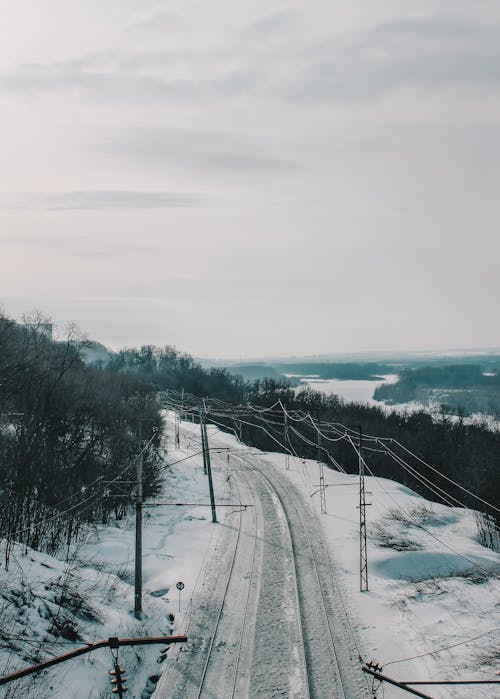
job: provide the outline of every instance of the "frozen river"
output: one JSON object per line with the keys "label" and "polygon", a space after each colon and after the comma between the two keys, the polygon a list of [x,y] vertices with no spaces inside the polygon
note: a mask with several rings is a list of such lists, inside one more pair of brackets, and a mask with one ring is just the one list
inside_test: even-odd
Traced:
{"label": "frozen river", "polygon": [[379,406],[383,405],[381,402],[373,400],[373,394],[376,388],[385,383],[394,383],[399,379],[396,374],[382,376],[382,380],[350,380],[307,378],[302,379],[302,385],[309,385],[313,390],[321,391],[329,395],[335,394],[348,401],[354,401]]}

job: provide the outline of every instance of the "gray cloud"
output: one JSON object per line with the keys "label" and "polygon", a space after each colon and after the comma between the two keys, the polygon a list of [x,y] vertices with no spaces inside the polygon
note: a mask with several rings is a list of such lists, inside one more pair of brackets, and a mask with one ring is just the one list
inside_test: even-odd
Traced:
{"label": "gray cloud", "polygon": [[243,30],[243,36],[249,38],[257,39],[268,38],[275,38],[277,34],[283,34],[283,32],[297,25],[298,21],[298,16],[296,11],[291,9],[285,9],[280,11],[268,14],[248,24]]}
{"label": "gray cloud", "polygon": [[375,25],[371,32],[373,36],[379,35],[383,40],[398,36],[405,41],[416,38],[427,43],[437,39],[439,43],[446,42],[472,42],[478,47],[488,44],[492,47],[497,46],[500,38],[500,25],[493,23],[487,23],[480,21],[474,21],[469,17],[459,15],[455,16],[436,14],[432,15],[396,20]]}
{"label": "gray cloud", "polygon": [[290,171],[298,167],[293,158],[276,157],[271,154],[251,136],[234,132],[182,129],[138,129],[115,130],[108,140],[100,145],[104,151],[127,156],[148,163],[155,162],[169,168],[173,166],[195,171],[238,172],[253,173]]}
{"label": "gray cloud", "polygon": [[29,236],[25,235],[2,235],[0,238],[0,244],[12,247],[31,247],[54,248],[58,249],[62,247],[67,246],[68,242],[63,237],[43,235],[33,235]]}
{"label": "gray cloud", "polygon": [[192,193],[174,192],[122,190],[114,190],[110,191],[78,191],[47,193],[23,193],[15,196],[3,194],[3,198],[7,208],[22,209],[38,209],[62,211],[74,210],[133,209],[158,209],[201,206],[202,202],[201,197]]}
{"label": "gray cloud", "polygon": [[167,249],[165,246],[154,244],[149,245],[121,244],[115,241],[112,246],[92,245],[83,246],[71,249],[73,256],[83,258],[89,258],[102,259],[111,258],[116,259],[117,256],[123,257],[132,256],[147,256],[160,254]]}
{"label": "gray cloud", "polygon": [[[424,87],[434,90],[446,85],[462,85],[468,89],[496,85],[500,82],[500,24],[487,24],[457,15],[431,15],[376,24],[362,31],[333,33],[328,29],[315,36],[308,36],[297,29],[300,17],[295,11],[284,9],[242,26],[243,44],[231,36],[215,44],[194,44],[166,49],[154,47],[95,52],[66,61],[21,65],[3,69],[0,75],[0,87],[8,93],[30,95],[64,93],[97,103],[166,103],[219,97],[226,99],[251,94],[275,101],[279,99],[345,101],[367,99],[401,88]],[[156,24],[155,15],[145,23]]]}
{"label": "gray cloud", "polygon": [[314,46],[302,45],[298,50],[297,70],[294,76],[270,85],[273,93],[302,100],[366,100],[399,88],[425,88],[433,90],[452,85],[473,88],[497,85],[500,81],[500,25],[485,26],[465,18],[444,18],[437,15],[422,18],[408,19],[376,25],[362,32],[331,36],[320,41]]}
{"label": "gray cloud", "polygon": [[153,34],[163,34],[179,25],[180,16],[172,11],[166,11],[162,9],[151,12],[142,18],[129,23],[126,27],[126,31],[131,34],[136,34],[140,36]]}
{"label": "gray cloud", "polygon": [[132,102],[136,100],[159,101],[175,98],[192,97],[200,93],[200,87],[187,80],[168,80],[153,76],[133,74],[122,71],[110,71],[104,68],[89,70],[78,66],[72,61],[70,64],[46,65],[25,65],[3,73],[0,77],[0,86],[3,91],[19,95],[40,96],[60,93],[72,95],[91,101],[117,103]]}

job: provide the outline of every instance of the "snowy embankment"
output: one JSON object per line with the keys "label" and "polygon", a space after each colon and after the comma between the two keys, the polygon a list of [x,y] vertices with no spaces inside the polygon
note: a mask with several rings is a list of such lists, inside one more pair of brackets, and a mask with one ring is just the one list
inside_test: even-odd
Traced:
{"label": "snowy embankment", "polygon": [[[334,559],[338,565],[348,607],[359,639],[364,660],[373,659],[384,665],[388,675],[400,680],[492,679],[499,667],[500,655],[499,641],[500,555],[478,544],[473,513],[429,502],[398,483],[384,479],[366,477],[366,487],[371,505],[368,509],[368,552],[369,592],[359,592],[359,537],[358,478],[327,470],[326,474],[327,490],[327,513],[320,516]],[[291,458],[290,478],[301,485],[305,496],[317,491],[319,481],[318,464]],[[497,697],[495,687],[469,687],[463,689],[427,687],[432,697]],[[385,698],[403,696],[399,690],[385,686]],[[428,654],[473,638],[477,640],[432,655]],[[276,465],[284,461],[280,454],[267,457]],[[389,665],[393,662],[422,655],[416,659]],[[313,496],[319,512],[319,493]]]}
{"label": "snowy embankment", "polygon": [[[216,528],[210,524],[210,509],[205,507],[158,505],[147,502],[144,509],[143,548],[143,619],[134,618],[134,566],[135,518],[132,511],[128,517],[105,526],[96,526],[88,530],[85,540],[71,550],[68,561],[51,556],[19,546],[12,552],[9,571],[0,567],[0,676],[109,636],[136,637],[168,634],[178,627],[178,618],[171,624],[170,613],[178,617],[179,599],[176,582],[181,580],[186,584],[181,599],[182,611],[187,608]],[[112,667],[111,651],[104,649],[63,663],[44,672],[0,687],[0,697],[50,697],[54,699],[96,699],[109,696],[111,687],[108,672]],[[163,492],[156,502],[208,502],[208,492],[200,455],[166,469]],[[126,668],[130,699],[146,699],[156,687],[152,681],[160,673],[163,645],[120,649],[120,664]],[[186,457],[186,451],[175,450],[172,428],[168,422],[166,462],[170,463]],[[214,477],[216,492],[221,496],[226,486],[225,475],[215,473]],[[194,436],[182,445],[191,452],[200,452],[199,440]]]}
{"label": "snowy embankment", "polygon": [[[388,675],[400,680],[497,679],[500,657],[500,578],[500,554],[481,546],[476,539],[476,528],[473,513],[467,510],[449,507],[428,501],[402,485],[387,479],[366,477],[366,487],[371,505],[368,509],[368,546],[369,592],[359,592],[359,539],[358,480],[356,476],[347,475],[326,469],[327,513],[319,516],[338,570],[344,599],[364,660],[374,659],[386,666]],[[259,459],[278,469],[292,480],[307,499],[312,498],[319,512],[319,470],[317,462],[290,457],[290,470],[285,470],[286,459],[283,454],[259,454]],[[498,696],[498,686],[481,686],[421,688],[435,698],[474,697],[491,699]],[[212,444],[239,448],[238,440],[213,429]],[[385,685],[385,699],[403,696],[402,690]],[[191,431],[193,426],[186,424],[184,430]]]}
{"label": "snowy embankment", "polygon": [[[320,517],[338,572],[340,586],[362,657],[384,663],[388,675],[404,680],[492,678],[498,670],[499,644],[500,555],[477,544],[473,513],[429,502],[394,481],[367,477],[366,486],[372,505],[368,508],[369,530],[369,592],[359,593],[358,479],[326,469],[327,513]],[[9,572],[0,569],[0,604],[2,608],[0,668],[1,675],[88,642],[112,636],[138,636],[183,631],[187,615],[200,613],[189,601],[194,598],[219,528],[211,523],[208,507],[162,505],[158,503],[208,503],[208,489],[202,466],[198,426],[182,422],[180,451],[173,449],[172,423],[169,419],[167,463],[181,461],[165,471],[165,492],[157,499],[158,506],[144,508],[144,619],[138,622],[133,615],[134,517],[98,528],[74,551],[68,564],[41,553],[16,549]],[[110,651],[102,650],[65,663],[31,680],[32,696],[70,697],[96,699],[109,695]],[[147,679],[162,672],[161,646],[121,651],[121,663],[127,670],[130,699],[148,697],[155,685]],[[258,460],[286,474],[319,509],[318,463],[290,458],[290,470],[286,471],[284,455],[261,453]],[[241,443],[209,426],[210,447],[235,448],[234,457],[214,459],[214,486],[217,500],[226,499],[228,468],[238,468]],[[474,697],[491,699],[498,695],[493,686],[471,688],[422,688],[435,698]],[[0,696],[31,696],[27,680],[0,688]],[[175,582],[185,582],[180,613]],[[385,698],[404,696],[400,689],[385,687]],[[413,656],[422,656],[411,660],[390,664]],[[222,520],[225,507],[217,513]],[[168,614],[176,615],[171,625]]]}

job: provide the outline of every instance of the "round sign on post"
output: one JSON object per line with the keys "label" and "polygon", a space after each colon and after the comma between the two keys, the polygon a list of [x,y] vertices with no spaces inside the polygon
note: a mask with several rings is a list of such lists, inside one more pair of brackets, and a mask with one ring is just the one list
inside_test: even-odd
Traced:
{"label": "round sign on post", "polygon": [[181,581],[180,581],[176,583],[176,588],[178,589],[179,593],[179,613],[181,610],[181,592],[184,588],[185,587],[183,582]]}

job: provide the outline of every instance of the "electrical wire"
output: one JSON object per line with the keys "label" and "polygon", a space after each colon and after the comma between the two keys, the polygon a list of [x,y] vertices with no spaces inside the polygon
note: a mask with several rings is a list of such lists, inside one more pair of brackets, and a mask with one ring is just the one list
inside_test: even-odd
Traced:
{"label": "electrical wire", "polygon": [[453,484],[472,497],[476,499],[494,510],[500,514],[500,508],[495,506],[474,493],[468,489],[439,471],[435,468],[422,459],[417,455],[412,452],[397,440],[392,440],[399,446],[415,458],[421,463],[442,477],[449,482]]}
{"label": "electrical wire", "polygon": [[[363,434],[364,447],[366,451],[377,453],[386,453],[403,468],[438,497],[449,504],[451,499],[461,506],[466,508],[466,505],[418,471],[404,460],[391,449],[387,444],[395,444],[432,471],[474,498],[496,511],[500,513],[500,508],[487,501],[453,479],[444,474],[410,450],[397,440],[389,437],[381,437],[373,435]],[[286,407],[280,399],[267,408],[249,405],[245,406],[237,406],[237,410],[246,411],[250,410],[258,414],[276,414],[277,405],[285,418],[293,422],[309,422],[319,435],[328,442],[350,441],[352,437],[357,436],[355,429],[338,422],[327,422],[315,421],[310,414],[302,411],[290,411]],[[225,415],[217,414],[221,417],[225,416],[230,417],[234,420],[235,406],[218,399],[214,399],[225,410]],[[315,446],[312,441],[298,432],[290,425],[289,427],[299,439],[310,446]],[[286,436],[284,445],[268,433],[267,434],[291,455],[292,451],[286,443]],[[328,436],[319,425],[323,425],[337,435],[336,437]],[[283,423],[267,420],[267,425],[275,424],[281,427]],[[245,422],[239,414],[238,419],[241,423],[257,427],[251,423]],[[327,449],[322,447],[323,453],[328,453]],[[369,445],[375,443],[380,449]],[[199,398],[194,397],[199,403]]]}
{"label": "electrical wire", "polygon": [[[362,459],[365,467],[371,476],[375,478],[377,482],[385,493],[395,504],[398,510],[401,510],[417,527],[421,529],[447,549],[451,551],[456,555],[460,557],[489,577],[493,573],[455,549],[450,545],[443,541],[436,535],[424,526],[393,497],[384,487],[379,478],[375,475],[362,456],[360,455],[360,459]],[[359,453],[356,447],[353,442],[352,444],[353,448],[359,456]]]}
{"label": "electrical wire", "polygon": [[423,485],[435,495],[439,498],[444,500],[450,507],[458,506],[467,509],[466,505],[431,481],[423,475],[418,473],[418,472],[400,457],[387,447],[384,453],[385,453],[393,458],[393,460],[414,477]]}
{"label": "electrical wire", "polygon": [[[9,532],[9,537],[12,538],[16,537],[41,525],[59,518],[73,511],[82,505],[91,500],[95,499],[106,492],[112,484],[119,480],[129,469],[133,467],[136,460],[147,448],[152,442],[156,435],[154,434],[140,453],[135,456],[133,462],[125,467],[117,476],[107,483],[105,487],[81,501],[70,507],[62,511],[48,517],[42,519],[22,529],[13,532]],[[85,513],[90,507],[90,506],[80,511]]]}
{"label": "electrical wire", "polygon": [[498,627],[463,641],[446,646],[442,647],[438,649],[410,657],[396,660],[388,662],[383,664],[383,669],[391,665],[409,661],[420,658],[434,655],[443,651],[451,649],[470,643],[493,633],[500,632],[500,627]]}

